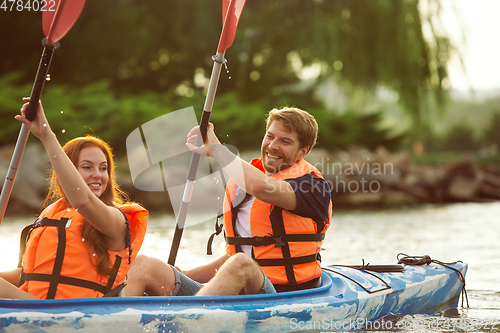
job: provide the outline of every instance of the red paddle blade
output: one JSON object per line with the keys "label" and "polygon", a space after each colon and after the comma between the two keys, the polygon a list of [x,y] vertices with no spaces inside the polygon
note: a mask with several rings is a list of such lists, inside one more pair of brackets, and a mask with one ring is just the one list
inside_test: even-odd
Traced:
{"label": "red paddle blade", "polygon": [[246,0],[223,0],[223,28],[220,39],[218,47],[218,52],[222,53],[231,46],[234,40],[235,35],[237,28],[238,23]]}
{"label": "red paddle blade", "polygon": [[[53,0],[56,4],[48,10],[43,12],[42,22],[44,34],[47,38],[46,44],[49,46],[54,46],[60,39],[64,37],[73,26],[82,12],[86,0]],[[52,11],[48,11],[53,8],[55,9]]]}

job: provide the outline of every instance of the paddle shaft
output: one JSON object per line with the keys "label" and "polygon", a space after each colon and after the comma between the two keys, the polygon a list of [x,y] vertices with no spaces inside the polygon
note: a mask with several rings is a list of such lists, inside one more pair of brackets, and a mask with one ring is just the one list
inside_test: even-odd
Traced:
{"label": "paddle shaft", "polygon": [[[18,169],[20,165],[24,151],[29,135],[29,130],[23,123],[19,134],[7,173],[2,189],[0,197],[0,223],[2,222],[11,193],[14,184]],[[57,43],[55,47],[46,46],[45,39],[41,42],[44,44],[44,48],[39,65],[30,97],[30,101],[25,115],[27,119],[31,121],[35,118],[39,100],[44,86],[50,65],[54,49],[59,45]]]}
{"label": "paddle shaft", "polygon": [[[180,207],[177,221],[168,262],[171,266],[175,264],[177,254],[186,220],[189,206],[199,164],[200,159],[200,155],[196,153],[193,153],[182,200]],[[218,84],[222,65],[225,64],[224,53],[217,52],[215,56],[213,57],[214,63],[209,84],[203,112],[200,124],[200,130],[201,136],[198,136],[197,143],[196,141],[197,146],[200,146],[205,142],[207,129]]]}
{"label": "paddle shaft", "polygon": [[46,43],[47,38],[42,41],[44,48],[40,61],[39,65],[30,97],[30,101],[25,116],[29,121],[33,121],[35,118],[39,100],[43,90],[45,82],[46,82],[49,69],[52,58],[53,52],[59,45],[58,43],[53,47],[48,46]]}
{"label": "paddle shaft", "polygon": [[16,144],[14,151],[4,183],[0,197],[0,223],[2,222],[11,193],[17,172],[18,168],[20,164],[27,140],[30,132],[28,128],[23,124],[22,125]]}

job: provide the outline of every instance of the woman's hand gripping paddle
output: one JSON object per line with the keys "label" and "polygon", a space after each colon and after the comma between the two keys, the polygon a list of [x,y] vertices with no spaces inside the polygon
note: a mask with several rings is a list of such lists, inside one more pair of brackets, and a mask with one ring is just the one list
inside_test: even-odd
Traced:
{"label": "woman's hand gripping paddle", "polygon": [[[224,57],[225,52],[233,43],[238,23],[246,0],[223,0],[223,27],[216,54],[212,58],[214,62],[213,68],[209,84],[200,126],[201,137],[199,135],[197,145],[200,146],[205,141],[207,129],[220,75],[221,67],[226,61]],[[191,195],[193,190],[200,159],[200,155],[193,153],[188,175],[180,208],[168,262],[170,265],[174,265],[187,216]]]}
{"label": "woman's hand gripping paddle", "polygon": [[[42,18],[43,31],[46,38],[42,42],[44,48],[39,65],[30,97],[30,100],[26,114],[26,118],[31,121],[35,118],[39,100],[46,80],[53,52],[58,46],[58,41],[63,38],[76,22],[85,4],[85,0],[55,0],[55,11],[44,11]],[[20,131],[0,197],[0,223],[2,221],[20,163],[29,134],[28,128],[23,124]]]}

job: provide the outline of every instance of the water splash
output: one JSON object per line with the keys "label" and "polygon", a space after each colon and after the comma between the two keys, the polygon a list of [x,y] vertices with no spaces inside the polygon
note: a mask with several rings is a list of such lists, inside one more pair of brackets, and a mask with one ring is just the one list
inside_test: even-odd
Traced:
{"label": "water splash", "polygon": [[51,78],[50,74],[47,74],[46,77],[46,81],[50,81],[51,79]]}

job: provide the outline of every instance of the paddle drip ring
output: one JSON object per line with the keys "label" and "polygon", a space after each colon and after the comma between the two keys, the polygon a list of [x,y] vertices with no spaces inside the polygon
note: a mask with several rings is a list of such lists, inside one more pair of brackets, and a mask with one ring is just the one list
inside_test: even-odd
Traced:
{"label": "paddle drip ring", "polygon": [[55,49],[59,48],[60,44],[59,42],[56,42],[54,46],[48,46],[47,43],[47,38],[43,38],[41,42],[44,47],[50,49]]}
{"label": "paddle drip ring", "polygon": [[225,58],[222,59],[222,61],[217,60],[217,59],[216,55],[213,55],[212,58],[213,61],[221,64],[225,64],[227,63],[227,59]]}

